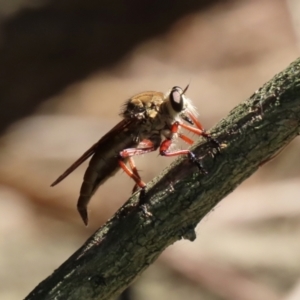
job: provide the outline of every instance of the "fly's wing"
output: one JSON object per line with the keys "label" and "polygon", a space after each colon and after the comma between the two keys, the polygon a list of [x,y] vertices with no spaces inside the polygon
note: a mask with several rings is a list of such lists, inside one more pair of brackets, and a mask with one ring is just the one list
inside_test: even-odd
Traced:
{"label": "fly's wing", "polygon": [[98,142],[95,144],[89,149],[77,160],[62,174],[51,184],[51,188],[52,187],[56,185],[69,175],[71,173],[86,160],[95,153],[96,150],[99,142]]}
{"label": "fly's wing", "polygon": [[51,184],[51,187],[55,186],[65,178],[71,173],[86,160],[96,152],[96,150],[112,136],[119,133],[121,131],[125,130],[133,121],[133,119],[125,119],[121,121],[107,133],[96,143],[90,148],[77,160],[62,174]]}

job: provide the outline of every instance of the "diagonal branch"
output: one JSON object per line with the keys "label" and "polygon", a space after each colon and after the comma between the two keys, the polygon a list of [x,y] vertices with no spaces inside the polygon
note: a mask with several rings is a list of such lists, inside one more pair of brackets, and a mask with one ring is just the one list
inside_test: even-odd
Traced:
{"label": "diagonal branch", "polygon": [[212,143],[200,139],[193,149],[197,157],[201,158],[208,174],[204,175],[185,157],[179,159],[149,184],[145,197],[148,211],[152,213],[152,218],[134,206],[139,195],[134,195],[119,211],[116,215],[101,228],[75,253],[50,276],[36,287],[26,299],[109,299],[122,291],[144,270],[151,264],[166,247],[183,238],[195,240],[194,227],[215,205],[238,185],[256,171],[259,166],[298,135],[300,123],[300,58],[252,95],[249,99],[232,110],[226,119],[221,120],[212,130],[213,135],[223,146],[220,152],[213,155]]}

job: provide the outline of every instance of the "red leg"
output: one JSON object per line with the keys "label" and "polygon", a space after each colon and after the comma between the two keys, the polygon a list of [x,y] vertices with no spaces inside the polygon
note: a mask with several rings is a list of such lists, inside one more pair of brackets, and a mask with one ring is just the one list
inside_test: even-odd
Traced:
{"label": "red leg", "polygon": [[[137,148],[130,148],[122,150],[119,154],[121,158],[119,162],[120,167],[124,170],[126,174],[134,180],[136,184],[134,186],[132,192],[133,193],[139,188],[137,187],[143,188],[147,185],[142,181],[134,162],[134,161],[131,156],[138,155],[139,155],[151,152],[156,150],[158,148],[149,140],[145,139],[139,143]],[[123,159],[127,157],[130,169],[128,168],[122,159]]]}
{"label": "red leg", "polygon": [[193,126],[182,123],[179,123],[179,127],[180,126],[183,128],[187,129],[189,131],[194,133],[198,135],[202,135],[206,137],[207,135],[204,130],[197,128],[193,127]]}
{"label": "red leg", "polygon": [[217,145],[217,150],[220,151],[220,143],[215,139],[208,133],[207,133],[202,125],[199,121],[193,114],[189,113],[189,116],[193,122],[197,127],[198,128],[193,127],[193,126],[182,123],[181,123],[178,125],[184,128],[191,132],[196,133],[194,134],[200,135],[206,138],[210,141],[211,141]]}
{"label": "red leg", "polygon": [[[161,143],[159,151],[161,156],[171,157],[181,155],[188,155],[190,159],[193,163],[196,163],[198,167],[202,172],[207,173],[204,169],[200,161],[198,161],[193,153],[189,150],[185,150],[169,151],[169,149],[172,143],[172,139],[171,138],[167,138]],[[178,132],[180,124],[179,122],[175,122],[172,126],[171,131],[172,134],[176,134]],[[187,138],[186,141],[190,141],[192,142],[193,141],[183,135],[179,134],[179,138],[180,137],[184,139]]]}
{"label": "red leg", "polygon": [[[186,129],[191,132],[192,132],[200,136],[202,136],[208,139],[210,139],[214,141],[211,136],[210,134],[206,133],[207,132],[203,129],[193,127],[193,126],[182,123],[180,123],[179,126],[181,126],[181,127]],[[200,122],[199,125],[201,125]]]}
{"label": "red leg", "polygon": [[199,121],[193,114],[189,113],[188,114],[189,116],[193,122],[197,127],[199,129],[204,132],[205,132],[205,130],[201,123]]}
{"label": "red leg", "polygon": [[138,155],[140,155],[155,151],[156,149],[157,148],[131,148],[125,149],[120,152],[120,155],[122,158],[126,158]]}
{"label": "red leg", "polygon": [[168,151],[172,143],[172,140],[170,139],[166,139],[161,143],[160,150],[160,155],[169,157],[188,154],[190,153],[190,150],[182,150],[172,151]]}
{"label": "red leg", "polygon": [[195,142],[194,141],[188,137],[180,133],[178,135],[179,139],[180,138],[188,144],[191,145]]}
{"label": "red leg", "polygon": [[140,142],[137,148],[128,148],[123,150],[119,153],[122,158],[126,158],[137,155],[140,155],[155,151],[158,148],[154,146],[154,144],[149,140],[144,140]]}
{"label": "red leg", "polygon": [[[160,155],[169,157],[174,156],[188,154],[191,152],[189,150],[185,150],[171,151],[173,152],[168,151],[172,143],[172,141],[171,137],[166,139],[161,143],[159,151],[160,151]],[[174,122],[172,125],[171,130],[172,135],[177,134],[180,126],[183,125],[178,122]],[[179,137],[188,142],[189,143],[190,142],[194,143],[189,138],[181,134],[179,134]],[[197,129],[195,128],[191,127],[194,129]]]}
{"label": "red leg", "polygon": [[118,161],[119,165],[129,177],[130,177],[135,181],[136,185],[140,187],[140,188],[144,188],[146,185],[141,179],[139,176],[138,174],[138,176],[132,171],[127,167],[123,160],[119,159]]}
{"label": "red leg", "polygon": [[140,178],[140,176],[137,170],[136,166],[132,157],[129,157],[128,160],[130,168],[135,175]]}
{"label": "red leg", "polygon": [[182,123],[176,122],[172,125],[171,132],[173,133],[177,133],[178,131],[179,126],[186,129],[191,132],[195,133],[195,134],[204,136],[205,137],[210,137],[210,135],[206,133],[203,127],[200,122],[196,119],[194,115],[190,114],[189,115],[193,122],[197,127],[197,128],[193,126]]}
{"label": "red leg", "polygon": [[128,159],[131,170],[129,169],[121,158],[118,160],[119,166],[123,169],[125,173],[135,181],[135,184],[132,193],[134,193],[138,188],[139,187],[141,188],[141,192],[139,196],[139,202],[138,206],[141,207],[141,208],[145,215],[149,217],[153,215],[149,212],[148,212],[144,202],[145,190],[146,184],[141,180],[140,175],[139,175],[133,160],[130,156]]}
{"label": "red leg", "polygon": [[[133,159],[132,157],[129,157],[128,160],[131,171],[132,169],[133,174],[137,175],[135,176],[141,179],[140,175],[139,174]],[[132,191],[132,193],[135,193],[137,190],[139,186],[137,183],[136,183],[133,188]]]}

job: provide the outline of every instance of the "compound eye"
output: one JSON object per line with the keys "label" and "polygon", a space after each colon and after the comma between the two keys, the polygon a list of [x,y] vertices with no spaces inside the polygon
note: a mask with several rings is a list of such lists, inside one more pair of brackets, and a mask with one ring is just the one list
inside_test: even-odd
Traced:
{"label": "compound eye", "polygon": [[179,87],[176,86],[172,88],[170,95],[170,101],[173,109],[177,112],[181,112],[183,109],[184,102],[182,94],[183,94],[182,89]]}

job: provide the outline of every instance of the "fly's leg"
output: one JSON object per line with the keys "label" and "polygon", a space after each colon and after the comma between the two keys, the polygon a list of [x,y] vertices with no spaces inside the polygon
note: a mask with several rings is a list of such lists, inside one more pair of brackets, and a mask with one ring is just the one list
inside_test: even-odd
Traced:
{"label": "fly's leg", "polygon": [[188,155],[189,158],[192,163],[196,164],[200,171],[205,174],[209,174],[207,172],[200,161],[196,158],[195,154],[189,150],[181,150],[169,152],[168,150],[172,143],[172,140],[170,139],[166,139],[166,140],[162,142],[160,149],[160,155],[168,157],[170,157],[182,155]]}
{"label": "fly's leg", "polygon": [[[131,171],[132,169],[133,174],[135,174],[140,180],[141,178],[139,174],[134,161],[132,157],[129,157],[128,160]],[[136,192],[139,186],[137,183],[136,183],[133,188],[132,190],[132,194]]]}
{"label": "fly's leg", "polygon": [[[196,164],[199,169],[202,173],[207,174],[207,172],[204,168],[201,162],[195,157],[194,153],[189,150],[185,150],[169,151],[169,149],[172,143],[172,139],[171,138],[167,138],[161,143],[159,151],[161,156],[171,157],[181,155],[188,155],[189,158],[192,163]],[[179,122],[175,122],[171,127],[171,131],[172,135],[176,134],[178,132],[180,124]],[[193,141],[184,135],[183,134],[179,134],[180,139],[181,138],[188,143],[193,143]]]}
{"label": "fly's leg", "polygon": [[123,160],[121,159],[118,160],[119,165],[128,176],[133,179],[138,187],[143,188],[147,185],[141,180],[141,177],[132,170],[129,168],[127,166]]}
{"label": "fly's leg", "polygon": [[194,141],[188,137],[180,133],[178,133],[178,137],[180,138],[188,144],[191,145],[195,142]]}
{"label": "fly's leg", "polygon": [[[141,192],[139,198],[139,205],[143,211],[146,216],[150,216],[153,215],[149,212],[148,212],[146,207],[144,204],[145,190],[146,184],[142,181],[135,164],[133,159],[132,156],[145,154],[154,151],[158,148],[149,140],[144,140],[137,146],[141,146],[142,148],[136,147],[138,148],[131,148],[125,149],[119,153],[120,159],[119,158],[119,163],[120,167],[124,170],[126,174],[130,176],[135,182],[132,192],[133,193],[139,188],[141,188]],[[127,167],[123,160],[125,159],[126,157],[128,160],[129,165],[130,169]]]}
{"label": "fly's leg", "polygon": [[119,161],[118,161],[120,166],[128,176],[132,178],[135,182],[134,190],[138,188],[139,186],[142,190],[142,192],[140,194],[139,200],[139,204],[146,215],[149,216],[152,214],[148,212],[146,207],[145,207],[143,199],[145,195],[145,189],[146,185],[141,179],[139,175],[136,175],[134,171],[127,167],[123,160],[119,159]]}
{"label": "fly's leg", "polygon": [[[194,153],[190,152],[189,155],[190,160],[194,163],[197,164],[198,168],[204,173],[207,174],[207,172],[204,168],[200,162],[198,162],[196,156],[195,157]],[[178,134],[179,138],[180,138],[188,144],[191,145],[195,142],[194,141],[188,137],[180,133]],[[170,148],[170,145],[169,146]]]}
{"label": "fly's leg", "polygon": [[[121,167],[126,173],[128,175],[136,182],[132,192],[134,193],[137,189],[138,187],[143,188],[147,185],[142,181],[135,164],[133,159],[132,156],[140,155],[155,151],[158,148],[149,140],[144,140],[139,143],[139,144],[137,148],[131,148],[125,149],[119,153],[120,158],[119,163]],[[124,159],[126,159],[127,158],[129,163],[130,169],[126,166],[123,160]],[[124,167],[125,165],[126,169],[125,171]]]}
{"label": "fly's leg", "polygon": [[188,130],[189,131],[194,133],[200,136],[200,135],[204,137],[209,141],[213,142],[215,144],[218,151],[219,152],[221,148],[221,146],[219,142],[208,133],[207,133],[202,125],[199,121],[194,115],[189,113],[190,114],[188,114],[192,121],[196,126],[196,127],[182,123],[179,123],[179,126]]}

